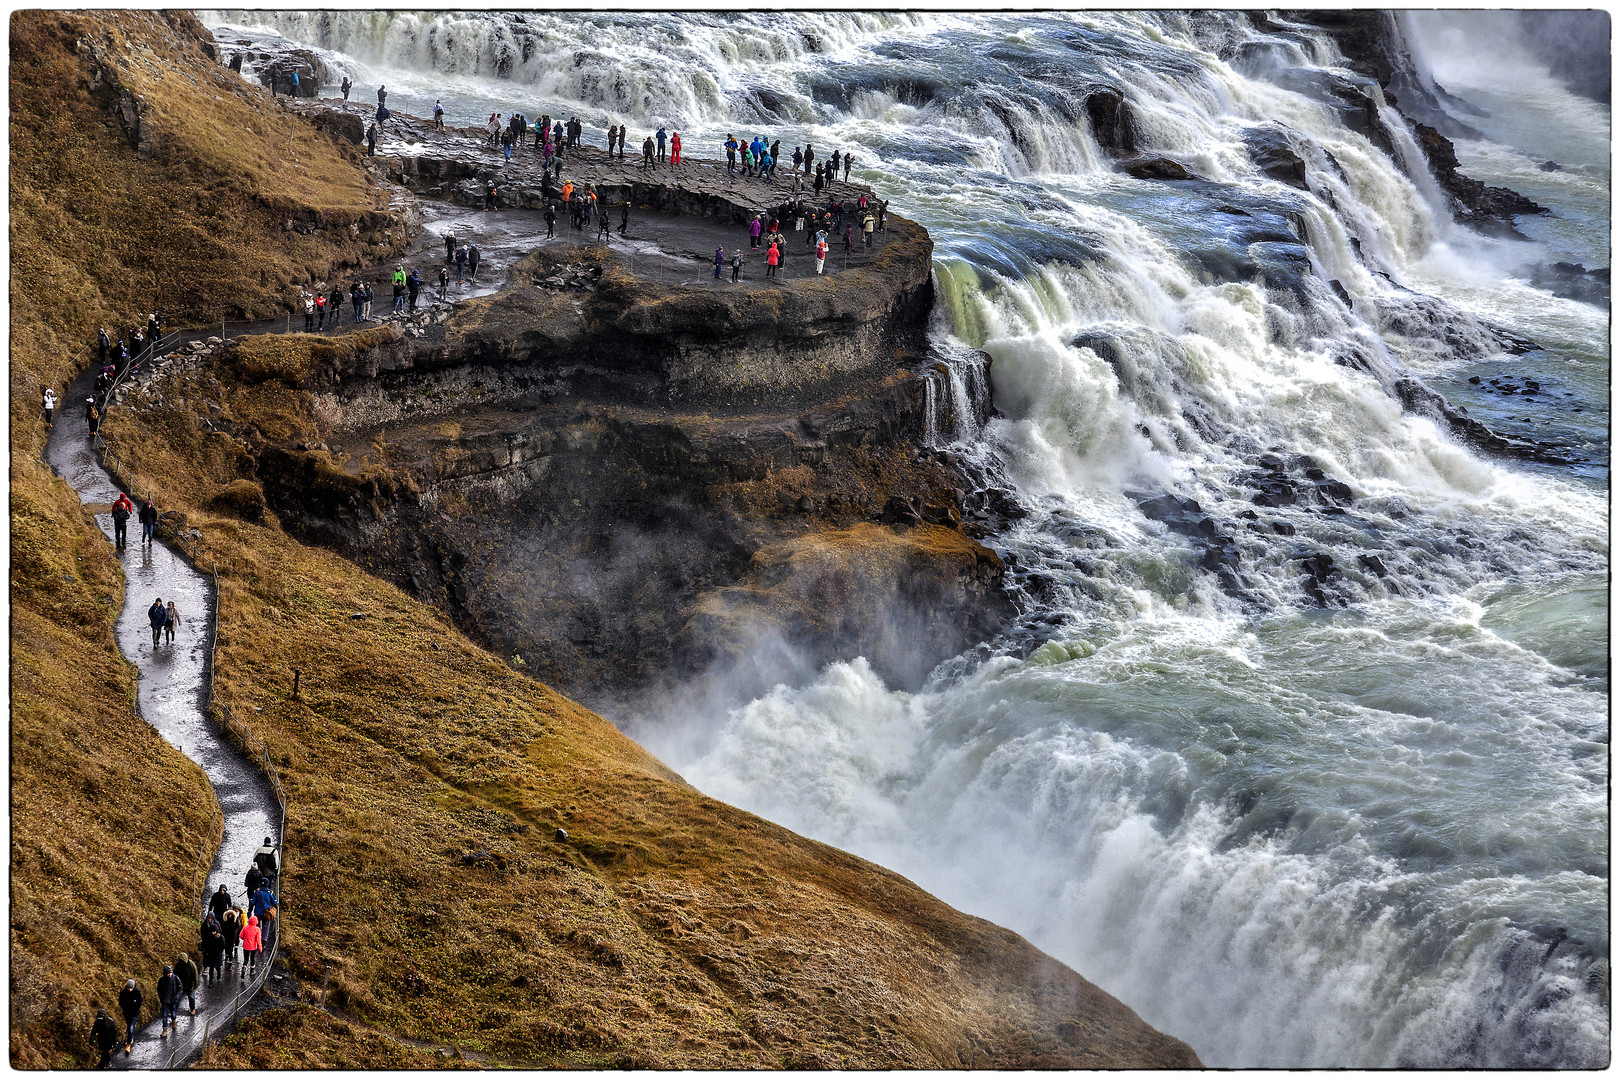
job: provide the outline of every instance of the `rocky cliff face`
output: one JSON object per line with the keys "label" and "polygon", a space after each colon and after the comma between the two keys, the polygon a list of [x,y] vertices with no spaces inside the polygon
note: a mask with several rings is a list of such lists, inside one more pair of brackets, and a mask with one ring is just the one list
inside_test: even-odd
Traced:
{"label": "rocky cliff face", "polygon": [[[1313,10],[1282,11],[1281,18],[1330,32],[1350,68],[1377,83],[1392,106],[1413,125],[1414,133],[1429,162],[1436,181],[1450,199],[1454,215],[1461,222],[1486,233],[1520,236],[1513,224],[1514,215],[1547,213],[1544,207],[1510,189],[1489,186],[1460,174],[1451,139],[1478,137],[1480,133],[1459,117],[1473,110],[1421,75],[1414,63],[1395,14],[1389,11]],[[1369,135],[1398,161],[1374,112],[1366,120]],[[1267,16],[1254,16],[1267,29],[1282,29]]]}

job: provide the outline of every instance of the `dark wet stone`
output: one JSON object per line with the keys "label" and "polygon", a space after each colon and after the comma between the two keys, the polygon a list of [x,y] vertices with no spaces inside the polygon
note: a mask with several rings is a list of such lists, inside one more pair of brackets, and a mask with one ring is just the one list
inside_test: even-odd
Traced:
{"label": "dark wet stone", "polygon": [[1164,157],[1144,157],[1118,162],[1116,169],[1138,179],[1150,180],[1187,180],[1192,176],[1184,165],[1172,159]]}
{"label": "dark wet stone", "polygon": [[1307,188],[1305,163],[1295,149],[1286,129],[1274,124],[1264,124],[1244,129],[1243,138],[1251,160],[1262,173],[1270,178],[1302,190]]}

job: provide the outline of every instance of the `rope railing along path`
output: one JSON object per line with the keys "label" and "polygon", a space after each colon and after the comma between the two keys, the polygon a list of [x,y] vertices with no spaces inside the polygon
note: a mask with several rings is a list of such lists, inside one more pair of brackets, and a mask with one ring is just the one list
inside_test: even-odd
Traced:
{"label": "rope railing along path", "polygon": [[[138,667],[137,702],[142,717],[205,771],[219,804],[221,843],[195,892],[199,902],[223,883],[236,901],[245,900],[243,878],[262,839],[271,837],[285,878],[286,797],[279,771],[263,739],[214,696],[214,674],[219,643],[219,574],[197,534],[160,524],[159,541],[143,545],[138,524],[131,520],[127,545],[121,557],[126,579],[126,601],[114,628],[120,651]],[[237,968],[215,986],[198,986],[196,1016],[182,1015],[172,1036],[161,1040],[156,1019],[139,1033],[133,1054],[115,1053],[115,1068],[167,1068],[182,1065],[234,1022],[267,982],[280,947],[280,926],[275,937],[267,940],[258,970],[248,979]],[[82,410],[61,410],[46,443],[46,460],[95,512],[97,523],[109,538],[113,535],[109,506],[121,489],[136,497],[146,496],[130,465],[101,439],[90,435]],[[175,602],[182,619],[174,641],[153,644],[146,612],[153,598]],[[148,1013],[157,1013],[155,986],[159,971],[131,971],[146,993]],[[96,371],[88,369],[75,383],[68,400],[90,396]],[[197,959],[194,941],[184,950]]]}

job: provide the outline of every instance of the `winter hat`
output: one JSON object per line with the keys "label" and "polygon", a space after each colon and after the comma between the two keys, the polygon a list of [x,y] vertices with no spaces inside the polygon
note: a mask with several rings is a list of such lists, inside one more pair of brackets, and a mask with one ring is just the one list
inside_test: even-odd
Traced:
{"label": "winter hat", "polygon": [[179,961],[185,963],[189,963],[189,958],[186,953],[182,952],[178,957]]}
{"label": "winter hat", "polygon": [[131,978],[126,980],[125,989],[134,989],[136,985],[135,979]]}

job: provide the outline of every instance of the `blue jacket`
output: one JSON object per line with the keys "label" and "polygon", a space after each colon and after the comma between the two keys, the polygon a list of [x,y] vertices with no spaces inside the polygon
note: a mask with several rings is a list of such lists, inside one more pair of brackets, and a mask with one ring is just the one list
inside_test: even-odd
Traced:
{"label": "blue jacket", "polygon": [[167,611],[161,603],[155,603],[148,611],[149,622],[153,628],[161,628],[167,623]]}

